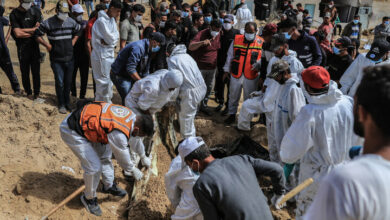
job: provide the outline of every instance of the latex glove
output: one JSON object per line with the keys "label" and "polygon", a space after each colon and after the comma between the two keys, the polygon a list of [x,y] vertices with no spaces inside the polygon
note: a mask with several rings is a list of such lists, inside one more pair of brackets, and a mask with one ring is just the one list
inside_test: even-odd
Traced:
{"label": "latex glove", "polygon": [[275,195],[271,198],[271,202],[274,207],[278,210],[286,206],[286,203],[284,203],[279,206],[278,203],[283,199],[284,195],[280,195],[274,194]]}
{"label": "latex glove", "polygon": [[149,157],[143,156],[145,157],[141,157],[141,161],[142,165],[148,168],[149,168],[151,164],[151,159]]}
{"label": "latex glove", "polygon": [[132,175],[135,179],[137,181],[141,180],[143,176],[143,174],[138,168],[134,167],[130,172],[131,173],[129,173],[131,177]]}
{"label": "latex glove", "polygon": [[259,61],[255,63],[252,65],[252,69],[250,70],[255,70],[259,72],[261,67],[261,62],[259,59]]}
{"label": "latex glove", "polygon": [[250,95],[250,98],[252,98],[261,96],[262,92],[260,91],[254,91],[256,92],[252,92]]}

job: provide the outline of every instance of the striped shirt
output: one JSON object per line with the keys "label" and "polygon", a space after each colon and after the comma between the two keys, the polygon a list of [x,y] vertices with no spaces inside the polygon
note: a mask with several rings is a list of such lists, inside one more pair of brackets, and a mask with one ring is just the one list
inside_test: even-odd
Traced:
{"label": "striped shirt", "polygon": [[67,62],[73,59],[73,51],[72,38],[75,36],[79,36],[82,34],[80,25],[75,21],[71,18],[68,18],[64,21],[60,20],[56,15],[44,21],[41,24],[35,33],[38,36],[42,36],[46,34],[49,41],[52,46],[50,53],[50,60],[57,62]]}

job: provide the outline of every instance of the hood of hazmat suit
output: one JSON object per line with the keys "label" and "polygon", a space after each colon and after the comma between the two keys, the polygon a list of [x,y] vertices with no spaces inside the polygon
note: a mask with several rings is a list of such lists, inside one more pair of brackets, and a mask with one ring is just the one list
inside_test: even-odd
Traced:
{"label": "hood of hazmat suit", "polygon": [[[291,73],[292,77],[285,82],[285,84],[281,85],[279,95],[276,100],[275,109],[273,113],[273,125],[275,140],[277,148],[277,155],[280,150],[280,145],[285,134],[292,123],[295,119],[302,107],[306,105],[306,101],[301,88],[296,84],[300,83],[296,73]],[[280,162],[280,160],[276,162]]]}
{"label": "hood of hazmat suit", "polygon": [[183,81],[183,76],[180,71],[174,70],[169,70],[161,80],[160,82],[162,90],[169,91],[167,90],[175,88],[174,89],[178,88],[182,85]]}
{"label": "hood of hazmat suit", "polygon": [[312,178],[316,181],[299,194],[297,201],[297,217],[302,216],[310,205],[318,188],[318,182],[320,182],[322,177],[326,175],[336,166],[343,163],[349,159],[348,153],[349,149],[352,145],[353,129],[353,98],[343,95],[334,81],[330,81],[329,89],[328,93],[317,96],[310,96],[304,88],[302,79],[301,81],[302,89],[310,104],[305,105],[301,110],[286,133],[282,141],[280,151],[280,157],[283,162],[291,164],[301,159],[300,163],[299,184],[308,178]]}
{"label": "hood of hazmat suit", "polygon": [[[104,10],[98,12],[98,18],[94,24],[92,30],[92,38],[91,42],[93,50],[91,55],[93,59],[98,60],[98,58],[114,58],[114,51],[119,39],[119,34],[115,18],[110,18]],[[101,42],[104,41],[104,44]]]}
{"label": "hood of hazmat suit", "polygon": [[158,111],[167,103],[176,99],[178,95],[178,89],[171,91],[163,89],[161,85],[161,82],[170,71],[162,69],[134,83],[133,87],[129,93],[126,97],[125,101],[125,105],[130,108],[134,108],[139,109],[144,111],[148,110],[152,114]]}
{"label": "hood of hazmat suit", "polygon": [[376,64],[371,60],[366,57],[366,53],[359,55],[344,73],[340,80],[340,83],[342,86],[340,90],[344,93],[342,94],[348,95],[352,97],[354,97],[354,96],[363,76],[363,71],[365,67],[377,65],[381,65],[390,64],[390,59],[387,59],[386,61]]}
{"label": "hood of hazmat suit", "polygon": [[170,218],[174,220],[183,219],[201,219],[201,212],[192,190],[193,186],[199,177],[198,175],[194,174],[190,168],[182,162],[181,156],[177,156],[171,163],[169,171],[165,175],[165,182],[166,192],[168,197],[172,204],[175,209],[174,213]]}

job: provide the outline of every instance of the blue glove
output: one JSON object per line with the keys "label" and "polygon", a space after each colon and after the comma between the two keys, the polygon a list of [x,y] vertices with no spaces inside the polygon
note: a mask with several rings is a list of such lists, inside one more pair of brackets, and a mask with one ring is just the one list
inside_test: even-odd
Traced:
{"label": "blue glove", "polygon": [[349,153],[349,157],[352,159],[355,157],[360,155],[363,147],[361,146],[352,146],[354,147],[350,148]]}

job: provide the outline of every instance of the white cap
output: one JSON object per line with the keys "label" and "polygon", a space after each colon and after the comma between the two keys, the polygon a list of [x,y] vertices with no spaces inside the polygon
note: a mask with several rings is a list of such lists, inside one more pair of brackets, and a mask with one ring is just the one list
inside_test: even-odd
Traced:
{"label": "white cap", "polygon": [[71,11],[75,13],[84,13],[83,7],[79,4],[76,4],[72,6],[72,10]]}
{"label": "white cap", "polygon": [[178,151],[181,158],[184,163],[184,161],[185,157],[201,146],[205,144],[205,143],[201,137],[188,137],[190,138],[186,138],[178,147]]}

